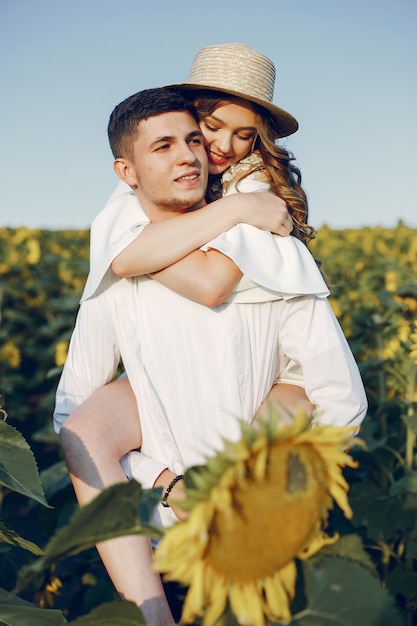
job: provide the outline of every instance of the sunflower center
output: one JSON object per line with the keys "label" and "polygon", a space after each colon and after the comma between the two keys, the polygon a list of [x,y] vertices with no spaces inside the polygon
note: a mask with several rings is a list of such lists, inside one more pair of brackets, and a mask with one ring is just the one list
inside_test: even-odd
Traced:
{"label": "sunflower center", "polygon": [[288,457],[287,468],[288,472],[287,481],[288,479],[287,487],[287,491],[289,494],[294,493],[305,491],[307,484],[307,474],[305,465],[301,462],[299,456],[296,454],[290,454]]}
{"label": "sunflower center", "polygon": [[279,442],[271,446],[265,476],[260,480],[252,479],[253,462],[246,467],[246,481],[236,479],[231,489],[233,505],[228,509],[216,512],[210,531],[210,541],[207,548],[206,558],[211,567],[227,580],[238,582],[250,582],[270,576],[294,559],[321,525],[320,511],[324,499],[328,499],[325,469],[320,455],[308,444],[294,446],[291,442]]}

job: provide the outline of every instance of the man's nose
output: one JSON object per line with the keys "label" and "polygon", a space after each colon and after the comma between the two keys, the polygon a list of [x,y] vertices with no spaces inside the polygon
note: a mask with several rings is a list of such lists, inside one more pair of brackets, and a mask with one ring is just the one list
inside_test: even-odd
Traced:
{"label": "man's nose", "polygon": [[184,143],[181,147],[178,156],[180,162],[184,162],[191,163],[195,162],[196,158],[196,157],[191,147],[188,143]]}

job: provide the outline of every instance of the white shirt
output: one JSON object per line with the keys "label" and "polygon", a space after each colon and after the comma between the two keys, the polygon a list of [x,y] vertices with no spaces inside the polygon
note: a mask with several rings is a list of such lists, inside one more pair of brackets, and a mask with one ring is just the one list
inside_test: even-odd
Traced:
{"label": "white shirt", "polygon": [[[222,448],[222,437],[233,440],[240,436],[239,419],[250,422],[277,377],[291,359],[303,366],[305,390],[310,401],[317,406],[316,420],[326,424],[359,426],[365,415],[367,403],[358,369],[345,338],[327,300],[313,295],[255,303],[227,303],[211,309],[180,296],[147,277],[117,280],[100,294],[82,303],[57,393],[54,421],[57,432],[68,416],[97,389],[113,379],[121,355],[138,404],[143,437],[143,453],[176,473],[182,473],[188,466],[204,462],[205,456]],[[153,462],[145,471],[149,485],[141,476],[143,486],[151,486],[161,470]]]}
{"label": "white shirt", "polygon": [[[345,338],[326,298],[328,290],[313,259],[305,246],[294,237],[280,238],[241,223],[208,244],[231,257],[245,273],[228,303],[210,309],[178,295],[146,277],[116,279],[109,268],[113,258],[137,236],[148,220],[128,187],[124,185],[96,219],[92,231],[92,267],[83,296],[67,359],[57,392],[54,422],[57,432],[68,416],[98,388],[113,379],[121,356],[138,403],[143,436],[142,453],[130,453],[122,464],[127,474],[135,476],[146,487],[150,487],[163,468],[169,466],[172,471],[181,473],[189,466],[199,463],[222,446],[222,438],[235,439],[240,435],[239,420],[251,421],[275,380],[291,378],[290,370],[303,368],[305,392],[316,407],[316,420],[322,423],[359,426],[366,413],[367,403],[359,372]],[[161,515],[170,517],[164,508]]]}

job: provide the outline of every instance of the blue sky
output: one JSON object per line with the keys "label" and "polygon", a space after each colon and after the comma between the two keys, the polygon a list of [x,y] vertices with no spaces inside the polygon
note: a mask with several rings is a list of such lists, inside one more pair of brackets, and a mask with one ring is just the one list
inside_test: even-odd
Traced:
{"label": "blue sky", "polygon": [[417,228],[416,184],[417,108],[417,0],[258,0],[254,2],[231,2],[191,3],[183,1],[101,0],[0,0],[0,111],[0,226],[21,226],[54,228],[87,228],[117,184],[106,136],[107,120],[115,104],[140,89],[186,80],[195,53],[206,45],[236,41],[250,45],[271,58],[278,69],[274,101],[294,115],[301,125],[298,132],[283,143],[295,155],[310,202],[310,221],[316,228],[325,223],[335,228],[371,225],[395,226],[400,219]]}

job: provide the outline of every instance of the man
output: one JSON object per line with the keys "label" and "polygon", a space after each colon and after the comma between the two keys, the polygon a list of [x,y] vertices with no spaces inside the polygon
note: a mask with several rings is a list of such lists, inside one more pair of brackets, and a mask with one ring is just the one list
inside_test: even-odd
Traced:
{"label": "man", "polygon": [[[121,356],[139,408],[140,422],[126,424],[123,405],[115,417],[114,428],[121,446],[118,458],[127,450],[139,447],[156,462],[153,479],[166,467],[164,488],[187,467],[198,462],[221,445],[222,437],[235,438],[239,433],[239,417],[250,421],[290,356],[302,364],[315,403],[328,415],[336,404],[340,421],[360,424],[366,409],[363,387],[350,351],[325,299],[317,297],[284,299],[274,296],[262,303],[231,303],[209,308],[180,296],[148,277],[118,279],[109,274],[98,292],[81,305],[67,360],[58,390],[55,416],[56,430],[96,390],[112,380]],[[137,94],[117,107],[113,116],[113,142],[117,143],[115,168],[121,179],[134,189],[150,222],[164,221],[203,205],[207,178],[207,160],[194,110],[173,92],[158,88]],[[118,592],[140,605],[149,624],[164,624],[172,620],[159,579],[150,569],[151,550],[147,538],[125,537],[97,546]],[[97,492],[97,484],[104,486],[125,479],[122,469],[111,467],[106,476],[106,459],[100,458],[100,443],[113,434],[99,429],[94,451],[80,446],[80,430],[72,430],[73,414],[62,430],[62,441],[75,489],[78,469],[90,463],[91,493]],[[218,254],[219,263],[230,270],[234,264],[228,257]],[[94,401],[90,406],[93,419]]]}

